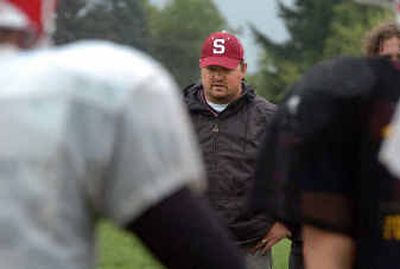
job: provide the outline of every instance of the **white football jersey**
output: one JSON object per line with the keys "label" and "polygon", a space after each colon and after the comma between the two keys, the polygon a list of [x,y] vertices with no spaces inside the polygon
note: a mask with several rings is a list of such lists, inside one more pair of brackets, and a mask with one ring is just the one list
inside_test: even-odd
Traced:
{"label": "white football jersey", "polygon": [[381,161],[388,169],[393,175],[400,179],[400,101],[397,106],[396,111],[394,115],[391,123],[388,128],[387,137],[383,141],[379,157]]}
{"label": "white football jersey", "polygon": [[90,41],[41,51],[1,55],[0,67],[0,254],[1,268],[14,269],[83,269],[94,268],[94,226],[99,217],[106,217],[121,226],[134,219],[148,208],[187,184],[202,188],[204,174],[188,119],[174,83],[162,67],[138,51],[105,42]]}

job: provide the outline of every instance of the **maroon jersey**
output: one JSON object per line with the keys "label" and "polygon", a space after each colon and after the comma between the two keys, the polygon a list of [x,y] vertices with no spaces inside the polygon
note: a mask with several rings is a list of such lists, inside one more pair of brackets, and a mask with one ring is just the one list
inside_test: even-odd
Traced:
{"label": "maroon jersey", "polygon": [[294,225],[310,224],[320,228],[349,235],[353,237],[357,243],[357,268],[394,268],[400,264],[400,224],[400,181],[395,179],[377,159],[382,140],[386,135],[400,92],[400,72],[389,60],[382,59],[339,58],[318,64],[305,74],[301,80],[293,86],[291,93],[281,105],[267,137],[263,152],[260,157],[257,173],[257,180],[253,202],[257,208],[274,212],[276,216],[286,223]]}

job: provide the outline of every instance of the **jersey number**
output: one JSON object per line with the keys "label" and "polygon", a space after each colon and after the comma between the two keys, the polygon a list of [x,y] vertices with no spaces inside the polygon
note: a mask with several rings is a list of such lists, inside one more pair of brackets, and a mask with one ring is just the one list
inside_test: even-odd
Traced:
{"label": "jersey number", "polygon": [[213,54],[224,54],[225,52],[225,40],[223,39],[215,39],[213,43]]}

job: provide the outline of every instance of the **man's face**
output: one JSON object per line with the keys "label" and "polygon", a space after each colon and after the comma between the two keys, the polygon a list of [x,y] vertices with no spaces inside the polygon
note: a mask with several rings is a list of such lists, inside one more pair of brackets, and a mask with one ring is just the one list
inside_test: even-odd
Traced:
{"label": "man's face", "polygon": [[398,37],[392,37],[383,41],[380,48],[380,52],[379,55],[385,55],[390,56],[392,60],[399,60],[400,50],[400,38]]}
{"label": "man's face", "polygon": [[223,67],[219,66],[209,66],[201,69],[201,77],[205,95],[206,99],[214,103],[223,104],[230,103],[240,97],[242,93],[242,88],[241,84],[243,79],[244,79],[247,68],[247,64],[243,63],[238,65],[235,69],[227,69]]}

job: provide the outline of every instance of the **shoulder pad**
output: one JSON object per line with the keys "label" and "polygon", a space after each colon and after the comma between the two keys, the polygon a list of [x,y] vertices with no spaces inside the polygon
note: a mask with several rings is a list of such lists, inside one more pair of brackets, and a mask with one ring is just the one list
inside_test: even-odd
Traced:
{"label": "shoulder pad", "polygon": [[352,97],[368,93],[372,90],[376,80],[375,72],[371,66],[371,59],[362,58],[340,57],[317,64],[310,69],[295,86],[295,90],[302,92],[304,91],[311,92],[315,91],[320,92],[324,92],[331,95],[335,95],[339,97]]}

